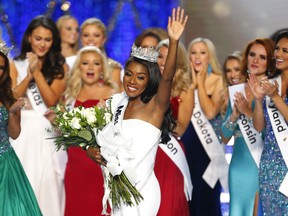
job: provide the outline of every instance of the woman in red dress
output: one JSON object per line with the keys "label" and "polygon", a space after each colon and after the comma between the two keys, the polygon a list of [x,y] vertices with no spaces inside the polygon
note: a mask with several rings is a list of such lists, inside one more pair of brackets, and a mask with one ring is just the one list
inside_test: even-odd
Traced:
{"label": "woman in red dress", "polygon": [[[102,200],[104,193],[104,182],[102,172],[100,166],[94,162],[86,155],[86,151],[78,147],[70,147],[68,150],[68,160],[65,175],[65,185],[66,197],[65,216],[82,216],[101,215],[102,209]],[[112,94],[117,93],[111,80],[111,75],[110,75],[106,58],[102,51],[94,46],[86,46],[78,52],[75,64],[68,79],[67,88],[65,92],[65,102],[68,109],[79,106],[90,107],[97,105],[101,106]]]}

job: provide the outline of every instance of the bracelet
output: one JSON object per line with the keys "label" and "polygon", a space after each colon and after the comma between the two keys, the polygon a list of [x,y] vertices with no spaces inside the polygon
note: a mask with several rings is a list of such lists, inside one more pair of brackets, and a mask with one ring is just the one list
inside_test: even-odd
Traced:
{"label": "bracelet", "polygon": [[237,123],[236,122],[232,122],[231,120],[231,116],[228,118],[227,119],[225,122],[225,127],[230,130],[233,131],[235,130]]}
{"label": "bracelet", "polygon": [[88,145],[84,146],[81,148],[86,151],[88,150],[90,146]]}

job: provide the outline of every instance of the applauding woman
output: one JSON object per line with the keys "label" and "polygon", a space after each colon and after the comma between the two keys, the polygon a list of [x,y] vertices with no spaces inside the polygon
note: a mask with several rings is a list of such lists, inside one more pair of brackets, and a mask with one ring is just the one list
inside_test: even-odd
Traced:
{"label": "applauding woman", "polygon": [[21,112],[21,132],[18,138],[12,144],[22,164],[34,191],[41,209],[44,215],[60,216],[63,214],[64,194],[64,186],[59,163],[58,162],[58,153],[54,152],[55,148],[52,140],[46,138],[50,136],[46,129],[50,128],[52,124],[43,116],[48,108],[57,104],[60,97],[65,89],[65,77],[68,67],[65,63],[65,59],[62,55],[60,46],[61,42],[58,30],[55,23],[49,18],[44,16],[38,16],[31,21],[26,30],[23,37],[20,55],[11,62],[11,74],[13,90],[16,98],[24,97],[26,105]]}

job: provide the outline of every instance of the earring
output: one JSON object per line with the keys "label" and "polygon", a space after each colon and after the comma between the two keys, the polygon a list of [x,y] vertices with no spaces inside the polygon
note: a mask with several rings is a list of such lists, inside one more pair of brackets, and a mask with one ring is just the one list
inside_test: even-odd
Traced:
{"label": "earring", "polygon": [[212,72],[212,68],[210,64],[208,64],[208,69],[207,67],[208,74],[209,76]]}
{"label": "earring", "polygon": [[247,74],[248,74],[252,73],[248,70],[250,69],[247,69]]}
{"label": "earring", "polygon": [[101,87],[102,86],[104,85],[104,75],[102,71],[99,75],[98,83]]}

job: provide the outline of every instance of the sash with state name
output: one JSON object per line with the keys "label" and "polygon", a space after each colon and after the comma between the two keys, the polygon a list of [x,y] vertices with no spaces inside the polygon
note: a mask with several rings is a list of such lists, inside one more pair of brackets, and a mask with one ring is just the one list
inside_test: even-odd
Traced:
{"label": "sash with state name", "polygon": [[214,188],[218,180],[219,179],[222,186],[225,191],[228,191],[228,164],[226,160],[224,151],[223,146],[220,142],[211,124],[203,112],[200,106],[198,95],[198,91],[195,89],[195,104],[191,121],[196,132],[207,154],[210,159],[210,162],[204,173],[202,177],[211,188]]}
{"label": "sash with state name", "polygon": [[[286,122],[284,118],[270,97],[266,96],[266,104],[267,110],[272,127],[278,145],[287,168],[288,168],[288,127]],[[279,191],[288,197],[288,173],[287,173],[279,188]],[[278,91],[281,96],[281,84],[282,86],[281,76],[278,76],[276,79],[279,85]],[[273,79],[268,81],[273,82]]]}
{"label": "sash with state name", "polygon": [[166,144],[164,144],[160,143],[159,147],[164,151],[166,155],[170,158],[179,169],[181,172],[184,178],[184,190],[186,197],[187,200],[191,200],[192,196],[192,188],[193,190],[192,182],[191,180],[189,167],[186,158],[185,154],[182,148],[179,143],[175,138],[174,136],[170,135],[171,140]]}
{"label": "sash with state name", "polygon": [[[37,85],[35,82],[30,82],[26,92],[28,98],[34,110],[45,128],[49,128],[51,126],[49,121],[44,117],[45,112],[47,111],[47,107],[41,95]],[[19,77],[18,82],[20,82],[25,78],[27,74],[27,70],[29,65],[29,63],[27,59],[26,59],[22,61],[14,61],[15,63],[16,68],[18,72]]]}
{"label": "sash with state name", "polygon": [[[240,114],[237,122],[238,124],[246,144],[257,166],[258,167],[259,167],[261,155],[263,150],[263,140],[260,134],[254,127],[252,123],[244,114]],[[233,109],[235,96],[236,91],[237,92],[241,92],[245,97],[245,85],[244,83],[236,85],[230,86],[229,87],[229,94],[231,106]]]}

